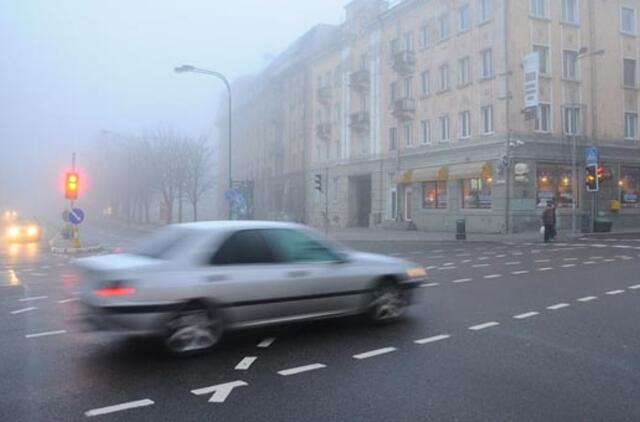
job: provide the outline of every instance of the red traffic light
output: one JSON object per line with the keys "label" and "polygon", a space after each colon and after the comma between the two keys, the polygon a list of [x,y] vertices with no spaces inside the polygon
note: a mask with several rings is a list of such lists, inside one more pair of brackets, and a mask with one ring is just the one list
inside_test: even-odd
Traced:
{"label": "red traffic light", "polygon": [[65,199],[75,200],[78,198],[79,184],[79,178],[78,174],[74,172],[66,173],[65,190]]}

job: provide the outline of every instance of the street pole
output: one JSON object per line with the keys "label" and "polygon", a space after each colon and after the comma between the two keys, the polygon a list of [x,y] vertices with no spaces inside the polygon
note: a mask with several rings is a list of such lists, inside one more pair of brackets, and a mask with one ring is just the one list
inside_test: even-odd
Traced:
{"label": "street pole", "polygon": [[329,227],[329,191],[328,193],[329,187],[329,170],[328,165],[325,169],[325,190],[324,188],[325,194],[325,234],[328,235]]}

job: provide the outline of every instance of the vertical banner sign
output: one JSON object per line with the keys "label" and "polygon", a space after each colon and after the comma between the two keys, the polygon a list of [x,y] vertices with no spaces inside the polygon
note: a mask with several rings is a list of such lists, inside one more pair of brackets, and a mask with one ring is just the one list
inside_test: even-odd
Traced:
{"label": "vertical banner sign", "polygon": [[538,107],[539,103],[539,54],[534,52],[524,57],[523,63],[524,73],[524,108],[526,109]]}

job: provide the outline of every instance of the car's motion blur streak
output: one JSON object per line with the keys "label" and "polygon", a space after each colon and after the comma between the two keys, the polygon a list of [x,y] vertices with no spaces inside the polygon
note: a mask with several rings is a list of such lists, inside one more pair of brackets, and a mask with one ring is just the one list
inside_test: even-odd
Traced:
{"label": "car's motion blur streak", "polygon": [[229,221],[185,224],[167,227],[154,234],[131,253],[87,258],[76,261],[84,277],[82,300],[84,309],[82,319],[95,329],[142,335],[162,335],[167,349],[178,354],[206,350],[217,344],[225,330],[356,314],[367,314],[374,322],[394,321],[403,315],[412,298],[412,288],[422,283],[427,276],[424,267],[395,258],[350,250],[329,240],[319,233],[305,226],[284,223]]}

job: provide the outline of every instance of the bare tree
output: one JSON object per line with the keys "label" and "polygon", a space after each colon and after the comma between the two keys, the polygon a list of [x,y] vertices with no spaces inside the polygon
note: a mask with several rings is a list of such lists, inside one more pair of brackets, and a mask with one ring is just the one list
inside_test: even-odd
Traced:
{"label": "bare tree", "polygon": [[211,166],[213,150],[206,137],[201,136],[197,139],[189,139],[185,144],[185,161],[187,164],[186,169],[185,185],[186,195],[193,209],[193,220],[198,222],[198,205],[202,196],[212,188],[213,184]]}
{"label": "bare tree", "polygon": [[163,203],[167,210],[166,223],[173,223],[173,209],[179,193],[179,183],[176,182],[179,177],[179,163],[178,154],[180,150],[180,142],[174,131],[168,130],[158,130],[148,137],[150,144],[150,160],[153,171],[153,184],[156,190],[162,197]]}

